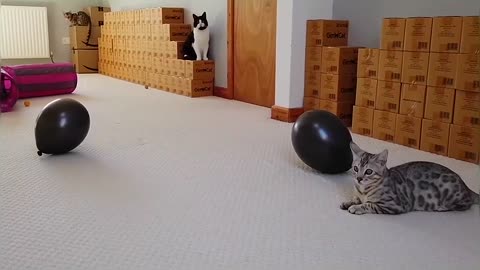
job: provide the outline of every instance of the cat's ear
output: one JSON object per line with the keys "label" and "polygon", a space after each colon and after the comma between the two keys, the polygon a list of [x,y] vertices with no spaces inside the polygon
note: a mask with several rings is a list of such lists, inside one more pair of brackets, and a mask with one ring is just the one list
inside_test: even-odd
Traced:
{"label": "cat's ear", "polygon": [[195,19],[196,21],[199,17],[195,14],[193,14],[194,21]]}
{"label": "cat's ear", "polygon": [[364,152],[357,144],[352,141],[350,143],[350,148],[354,157],[358,157],[357,158],[361,156]]}
{"label": "cat's ear", "polygon": [[377,154],[375,159],[383,165],[381,166],[385,166],[387,164],[388,156],[389,153],[387,149],[386,149],[381,152],[382,153]]}
{"label": "cat's ear", "polygon": [[202,12],[204,13],[200,16],[205,19],[207,18],[207,16],[206,12]]}

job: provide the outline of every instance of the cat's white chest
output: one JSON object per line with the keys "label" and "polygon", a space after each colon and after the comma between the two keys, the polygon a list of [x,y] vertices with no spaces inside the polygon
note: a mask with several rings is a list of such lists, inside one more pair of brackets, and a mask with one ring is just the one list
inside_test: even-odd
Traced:
{"label": "cat's white chest", "polygon": [[210,33],[208,28],[204,30],[202,30],[194,29],[194,43],[201,47],[204,47],[208,45],[209,41],[209,37]]}

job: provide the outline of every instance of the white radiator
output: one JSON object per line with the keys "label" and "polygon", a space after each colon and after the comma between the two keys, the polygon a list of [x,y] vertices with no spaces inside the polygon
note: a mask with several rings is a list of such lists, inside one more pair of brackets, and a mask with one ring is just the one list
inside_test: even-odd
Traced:
{"label": "white radiator", "polygon": [[47,11],[46,7],[9,6],[8,6],[0,5],[0,59],[21,59],[48,58],[50,57],[48,24]]}

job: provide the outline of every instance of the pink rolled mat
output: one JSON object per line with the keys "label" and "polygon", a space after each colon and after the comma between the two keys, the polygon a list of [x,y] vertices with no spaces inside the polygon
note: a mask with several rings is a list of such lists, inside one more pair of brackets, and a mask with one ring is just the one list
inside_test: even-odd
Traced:
{"label": "pink rolled mat", "polygon": [[77,84],[77,75],[73,64],[69,63],[55,63],[53,64],[32,64],[26,65],[4,66],[2,68],[12,79],[18,91],[20,99],[25,98],[48,96],[56,95],[69,94],[75,91]]}
{"label": "pink rolled mat", "polygon": [[19,95],[18,89],[14,86],[13,80],[9,75],[2,71],[0,71],[0,112],[4,113],[12,111],[14,106],[18,99]]}

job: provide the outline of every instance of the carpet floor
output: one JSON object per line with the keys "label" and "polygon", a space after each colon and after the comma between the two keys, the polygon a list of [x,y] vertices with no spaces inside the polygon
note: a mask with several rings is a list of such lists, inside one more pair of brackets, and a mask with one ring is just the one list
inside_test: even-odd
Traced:
{"label": "carpet floor", "polygon": [[[332,269],[381,270],[420,269],[425,270],[478,269],[480,262],[480,218],[478,205],[466,212],[444,213],[413,213],[397,216],[372,215],[354,216],[339,209],[340,203],[348,198],[352,191],[351,177],[347,174],[328,176],[317,174],[301,163],[291,147],[290,132],[292,125],[271,120],[269,109],[213,97],[192,99],[156,90],[146,90],[140,86],[99,75],[81,75],[76,93],[67,97],[76,98],[88,108],[91,118],[91,129],[85,141],[72,153],[62,156],[37,156],[34,135],[35,120],[44,105],[59,97],[31,98],[32,106],[25,107],[19,102],[14,112],[0,115],[0,269],[235,269]],[[390,150],[389,167],[413,160],[435,161],[448,166],[460,174],[472,190],[480,190],[480,174],[478,166],[359,136],[353,135],[355,142],[369,151],[378,152],[386,148]]]}

